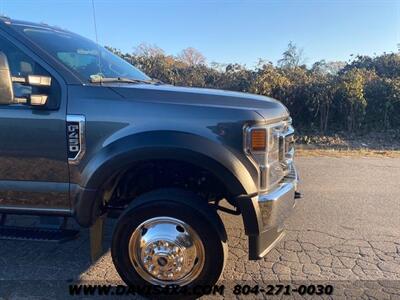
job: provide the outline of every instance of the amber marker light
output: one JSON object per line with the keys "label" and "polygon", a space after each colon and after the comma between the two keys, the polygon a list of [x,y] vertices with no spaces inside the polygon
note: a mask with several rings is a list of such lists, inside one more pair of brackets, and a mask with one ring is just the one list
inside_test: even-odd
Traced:
{"label": "amber marker light", "polygon": [[255,129],[251,130],[251,150],[254,151],[265,151],[266,149],[266,130],[264,129]]}

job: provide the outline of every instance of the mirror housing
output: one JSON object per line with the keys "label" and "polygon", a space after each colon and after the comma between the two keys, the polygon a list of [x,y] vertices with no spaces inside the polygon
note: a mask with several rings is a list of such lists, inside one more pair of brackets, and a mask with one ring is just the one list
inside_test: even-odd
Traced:
{"label": "mirror housing", "polygon": [[32,86],[36,86],[49,87],[51,86],[51,79],[53,78],[46,76],[32,75],[28,75],[27,78],[27,83]]}
{"label": "mirror housing", "polygon": [[37,107],[40,106],[44,106],[47,104],[48,96],[41,94],[32,94],[22,98],[18,97],[14,97],[13,82],[22,84],[23,85],[39,86],[44,87],[51,87],[51,77],[35,75],[28,75],[26,78],[22,77],[12,77],[9,67],[7,56],[2,52],[0,52],[0,105],[20,104],[25,105],[29,105]]}
{"label": "mirror housing", "polygon": [[33,94],[29,96],[30,100],[30,105],[35,106],[43,106],[47,104],[47,100],[48,96],[46,95],[41,95]]}
{"label": "mirror housing", "polygon": [[14,95],[12,81],[7,56],[2,52],[0,52],[0,105],[3,104],[12,104],[14,99]]}
{"label": "mirror housing", "polygon": [[12,77],[12,82],[14,82],[26,85],[35,86],[46,87],[50,87],[52,78],[47,76],[33,75],[29,75],[25,77]]}
{"label": "mirror housing", "polygon": [[48,96],[47,95],[37,94],[30,94],[32,95],[28,95],[27,98],[23,98],[17,97],[14,98],[13,104],[18,104],[36,106],[36,107],[41,106],[45,106],[47,103]]}

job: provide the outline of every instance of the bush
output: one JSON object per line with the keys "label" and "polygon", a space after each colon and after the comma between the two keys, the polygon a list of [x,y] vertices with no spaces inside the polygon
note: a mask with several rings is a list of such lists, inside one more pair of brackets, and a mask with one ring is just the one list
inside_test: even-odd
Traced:
{"label": "bush", "polygon": [[357,56],[351,63],[318,61],[310,69],[302,64],[302,50],[290,43],[277,67],[270,62],[261,61],[255,70],[250,70],[239,64],[222,65],[214,63],[210,66],[205,63],[205,59],[200,52],[192,48],[186,48],[179,56],[166,55],[162,49],[144,44],[139,45],[136,52],[132,54],[123,54],[119,50],[107,47],[112,51],[140,69],[150,76],[169,84],[184,86],[214,88],[245,92],[250,92],[275,98],[283,102],[289,109],[297,128],[304,132],[313,132],[319,134],[336,131],[346,131],[350,133],[360,133],[372,130],[400,130],[400,53],[383,54],[375,57]]}

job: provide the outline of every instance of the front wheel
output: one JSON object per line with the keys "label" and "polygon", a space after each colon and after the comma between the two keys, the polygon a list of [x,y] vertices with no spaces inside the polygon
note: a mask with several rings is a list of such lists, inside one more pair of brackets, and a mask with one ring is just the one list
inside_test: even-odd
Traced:
{"label": "front wheel", "polygon": [[177,285],[192,288],[198,285],[214,285],[218,280],[223,270],[227,256],[226,234],[221,221],[215,210],[211,209],[204,201],[192,193],[173,189],[165,189],[151,192],[143,195],[134,200],[134,204],[120,217],[114,232],[112,246],[112,257],[117,270],[123,280],[130,286],[158,286]]}

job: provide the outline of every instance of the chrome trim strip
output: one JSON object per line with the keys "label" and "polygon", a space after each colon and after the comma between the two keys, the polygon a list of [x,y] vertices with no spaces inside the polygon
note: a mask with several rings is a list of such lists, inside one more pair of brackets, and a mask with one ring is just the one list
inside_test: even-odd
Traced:
{"label": "chrome trim strip", "polygon": [[79,124],[79,135],[80,149],[76,156],[73,158],[68,158],[68,162],[71,164],[77,164],[80,162],[84,155],[86,151],[85,129],[85,125],[86,121],[85,116],[81,115],[67,115],[66,121],[69,122],[74,122]]}
{"label": "chrome trim strip", "polygon": [[289,171],[294,159],[295,149],[294,144],[295,140],[294,135],[295,131],[293,127],[289,124],[288,124],[285,131],[279,133],[279,142],[280,146],[279,159],[283,167],[285,174],[288,174]]}

